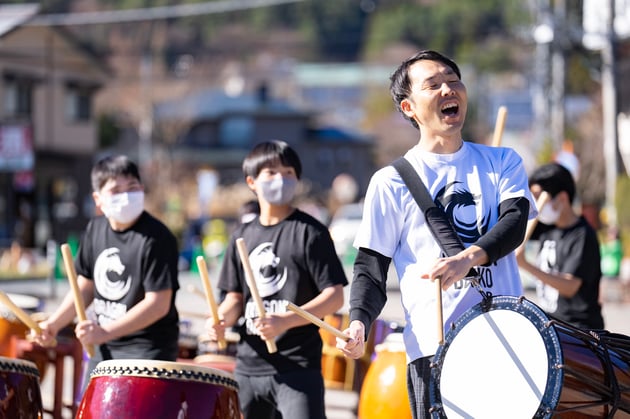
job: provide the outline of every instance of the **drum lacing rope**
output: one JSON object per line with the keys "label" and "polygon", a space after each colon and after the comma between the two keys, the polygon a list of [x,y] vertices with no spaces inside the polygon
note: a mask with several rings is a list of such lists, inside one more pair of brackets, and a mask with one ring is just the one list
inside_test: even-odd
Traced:
{"label": "drum lacing rope", "polygon": [[16,363],[0,361],[0,371],[5,372],[16,372],[22,374],[31,375],[37,378],[40,376],[39,371],[36,367],[32,367],[32,366],[20,363]]}
{"label": "drum lacing rope", "polygon": [[[571,335],[575,338],[580,340],[590,348],[594,353],[598,354],[605,372],[605,376],[608,380],[608,384],[611,388],[610,400],[603,400],[603,403],[597,403],[610,405],[610,413],[605,417],[612,419],[619,408],[621,397],[620,389],[616,374],[613,369],[613,365],[609,349],[607,345],[603,344],[603,336],[610,332],[603,330],[600,331],[592,329],[578,329]],[[552,319],[546,325],[556,324],[567,328],[571,328],[571,324],[558,319]],[[594,345],[592,341],[585,338],[584,336],[589,336],[596,340],[598,344]],[[571,372],[579,379],[581,374],[576,371]],[[589,377],[584,376],[584,380]],[[562,368],[561,364],[559,367]]]}
{"label": "drum lacing rope", "polygon": [[486,312],[490,310],[493,296],[490,291],[486,291],[482,288],[481,284],[480,277],[476,277],[471,276],[463,279],[468,280],[472,287],[476,289],[480,294],[482,298],[480,305],[483,311]]}
{"label": "drum lacing rope", "polygon": [[[603,354],[606,362],[604,363],[606,374],[610,381],[610,385],[612,388],[612,399],[610,403],[612,407],[608,418],[613,418],[617,410],[618,410],[621,397],[621,393],[617,377],[614,371],[609,349],[606,344],[598,345],[603,348]],[[597,330],[589,330],[589,334],[600,343],[603,342],[601,335]],[[603,331],[603,335],[608,332]]]}
{"label": "drum lacing rope", "polygon": [[213,384],[218,384],[238,390],[238,383],[233,379],[225,376],[196,371],[191,371],[183,369],[171,369],[152,367],[153,368],[135,366],[131,367],[127,366],[97,366],[93,371],[91,376],[128,375],[163,378],[184,379],[203,382],[207,382]]}

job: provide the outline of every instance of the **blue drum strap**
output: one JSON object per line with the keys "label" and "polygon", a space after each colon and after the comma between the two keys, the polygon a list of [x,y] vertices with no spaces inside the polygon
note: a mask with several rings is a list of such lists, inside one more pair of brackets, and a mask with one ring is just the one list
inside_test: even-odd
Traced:
{"label": "blue drum strap", "polygon": [[[451,221],[446,214],[441,206],[439,208],[431,197],[425,185],[411,164],[404,157],[400,157],[391,164],[396,169],[412,195],[424,214],[429,229],[442,250],[448,256],[453,256],[465,249],[465,247],[456,232]],[[470,281],[472,286],[480,293],[487,306],[492,295],[491,292],[483,290],[480,284],[480,276],[475,268],[471,268],[465,279]]]}

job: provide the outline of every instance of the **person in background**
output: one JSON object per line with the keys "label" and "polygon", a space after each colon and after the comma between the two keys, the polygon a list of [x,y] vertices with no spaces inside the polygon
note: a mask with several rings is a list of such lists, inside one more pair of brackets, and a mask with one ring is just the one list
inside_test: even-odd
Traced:
{"label": "person in background", "polygon": [[506,147],[491,147],[464,141],[462,131],[467,111],[467,93],[458,67],[452,60],[437,52],[426,50],[418,53],[403,62],[391,76],[390,92],[397,108],[419,131],[419,142],[403,156],[418,174],[437,206],[443,208],[466,248],[453,257],[446,257],[429,230],[423,213],[395,168],[389,165],[377,171],[370,180],[364,202],[362,221],[353,245],[358,251],[354,265],[354,275],[350,295],[350,326],[345,332],[351,339],[347,342],[337,338],[337,346],[346,356],[356,359],[364,355],[368,330],[383,308],[386,301],[386,282],[389,265],[393,261],[399,277],[400,294],[406,321],[403,336],[408,361],[407,370],[408,392],[413,418],[430,418],[429,386],[431,371],[430,364],[438,348],[437,299],[434,281],[440,279],[443,292],[444,328],[451,324],[470,308],[482,301],[481,293],[465,278],[473,266],[478,270],[482,288],[493,295],[521,296],[522,286],[513,250],[523,241],[528,218],[533,218],[536,214],[522,161],[517,153]]}
{"label": "person in background", "polygon": [[[178,353],[179,319],[175,304],[176,293],[178,289],[178,250],[176,238],[164,224],[144,210],[144,190],[137,165],[124,156],[111,156],[98,161],[91,171],[92,195],[97,208],[104,214],[91,219],[84,231],[74,263],[78,277],[78,286],[86,307],[90,305],[94,318],[79,322],[75,328],[75,333],[82,345],[95,345],[95,355],[89,360],[86,377],[101,360],[130,358],[175,361]],[[47,320],[40,323],[42,333],[33,337],[42,346],[49,346],[59,331],[74,320],[76,315],[73,295],[71,291]]]}
{"label": "person in background", "polygon": [[260,212],[260,206],[257,200],[249,200],[243,203],[239,209],[239,223],[244,224],[252,221],[259,216]]}
{"label": "person in background", "polygon": [[[218,308],[220,322],[216,325],[211,317],[206,323],[207,334],[213,341],[223,337],[226,327],[234,327],[240,334],[236,357],[235,377],[239,385],[239,403],[245,419],[298,418],[321,419],[325,417],[324,386],[321,368],[322,349],[323,345],[318,328],[286,308],[286,303],[290,301],[320,318],[335,312],[343,306],[343,288],[348,282],[327,228],[311,216],[291,206],[301,173],[302,167],[298,154],[284,141],[268,141],[256,145],[244,160],[243,167],[246,183],[256,195],[260,208],[259,216],[239,226],[231,237],[221,269],[218,286],[224,297]],[[258,289],[267,313],[264,318],[260,318],[250,292],[236,245],[237,238],[243,238],[249,253],[249,259]],[[269,353],[264,340],[276,340],[277,353]],[[245,322],[239,323],[242,316]]]}
{"label": "person in background", "polygon": [[573,208],[576,191],[575,182],[571,173],[563,166],[557,163],[549,163],[538,168],[530,175],[529,182],[532,193],[537,198],[544,190],[552,198],[540,210],[538,222],[553,228],[545,228],[536,238],[540,244],[536,264],[529,262],[524,253],[524,245],[517,250],[517,258],[520,268],[537,278],[537,302],[544,311],[554,317],[580,328],[593,329],[603,329],[604,325],[599,298],[601,267],[599,245],[597,234],[584,217],[577,214]]}
{"label": "person in background", "polygon": [[623,297],[623,285],[620,279],[621,263],[624,255],[622,243],[620,237],[619,229],[614,226],[609,226],[606,232],[606,238],[600,245],[602,280],[600,296],[600,301],[620,301]]}

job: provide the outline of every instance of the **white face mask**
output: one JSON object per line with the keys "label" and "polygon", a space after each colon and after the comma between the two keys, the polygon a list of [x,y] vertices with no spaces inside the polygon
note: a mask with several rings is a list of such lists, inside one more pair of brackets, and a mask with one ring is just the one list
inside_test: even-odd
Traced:
{"label": "white face mask", "polygon": [[271,204],[276,205],[285,205],[291,202],[294,196],[296,188],[298,183],[297,180],[289,178],[284,178],[280,177],[265,181],[257,181],[258,189],[259,192],[264,199]]}
{"label": "white face mask", "polygon": [[554,209],[551,202],[547,202],[543,207],[538,214],[538,218],[539,222],[549,225],[554,225],[557,221],[560,215],[560,209]]}
{"label": "white face mask", "polygon": [[124,224],[130,223],[140,216],[144,209],[144,191],[136,191],[134,192],[128,192],[120,193],[105,197],[102,200],[101,209],[106,217],[114,220],[119,223]]}

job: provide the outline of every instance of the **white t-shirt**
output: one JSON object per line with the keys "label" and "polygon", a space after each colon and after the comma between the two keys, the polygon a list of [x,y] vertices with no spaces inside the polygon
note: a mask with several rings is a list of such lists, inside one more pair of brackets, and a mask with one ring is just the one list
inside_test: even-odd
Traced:
{"label": "white t-shirt", "polygon": [[[401,298],[406,320],[404,338],[408,361],[435,354],[438,347],[436,289],[434,282],[421,278],[442,254],[425,222],[424,216],[394,166],[385,166],[373,175],[365,197],[363,219],[354,243],[355,248],[369,248],[392,259],[399,278]],[[519,155],[510,148],[494,147],[465,142],[459,150],[452,154],[436,154],[424,151],[417,146],[408,151],[405,156],[419,174],[436,203],[441,203],[453,222],[457,232],[466,247],[474,243],[497,222],[499,204],[508,199],[527,197],[530,202],[529,220],[536,216],[535,204],[529,190],[527,176]],[[477,268],[482,279],[482,288],[494,295],[522,296],[522,286],[515,256],[511,253],[490,266]],[[468,309],[481,301],[481,294],[466,281],[461,281],[442,293],[444,331]]]}

